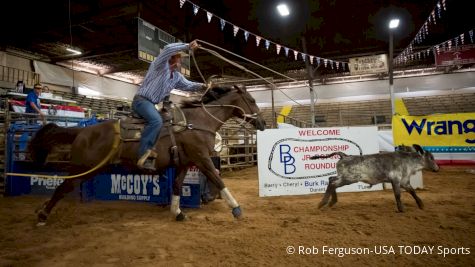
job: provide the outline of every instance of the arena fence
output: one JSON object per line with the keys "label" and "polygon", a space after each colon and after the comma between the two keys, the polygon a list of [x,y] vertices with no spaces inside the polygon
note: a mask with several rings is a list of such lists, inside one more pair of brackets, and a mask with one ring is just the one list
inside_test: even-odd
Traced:
{"label": "arena fence", "polygon": [[240,126],[236,123],[228,122],[220,129],[219,133],[222,138],[222,149],[220,153],[221,163],[221,169],[230,169],[254,166],[257,162],[257,153],[256,138],[257,140],[256,130],[252,127],[248,125],[244,126]]}

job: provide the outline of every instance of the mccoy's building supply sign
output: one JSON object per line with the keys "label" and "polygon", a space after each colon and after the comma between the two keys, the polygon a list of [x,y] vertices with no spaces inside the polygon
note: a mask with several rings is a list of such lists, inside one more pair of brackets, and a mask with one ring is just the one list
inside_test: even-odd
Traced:
{"label": "mccoy's building supply sign", "polygon": [[418,144],[422,146],[427,150],[432,152],[469,153],[475,153],[475,113],[458,113],[454,114],[440,114],[424,116],[413,116],[397,115],[393,117],[392,124],[395,145],[407,145]]}
{"label": "mccoy's building supply sign", "polygon": [[[270,129],[257,133],[258,155],[259,189],[259,196],[298,195],[317,193],[322,193],[326,190],[329,176],[336,176],[336,164],[340,157],[336,156],[326,159],[309,160],[315,154],[326,155],[339,151],[349,155],[372,154],[379,153],[377,131],[377,127],[342,127],[340,128],[308,128]],[[364,183],[356,183],[336,189],[340,192],[347,192],[377,190],[382,190],[382,184],[371,187]]]}

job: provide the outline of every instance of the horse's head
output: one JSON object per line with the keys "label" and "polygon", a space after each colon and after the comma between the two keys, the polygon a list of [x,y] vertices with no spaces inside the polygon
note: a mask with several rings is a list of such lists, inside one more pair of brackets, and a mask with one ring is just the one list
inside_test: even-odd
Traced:
{"label": "horse's head", "polygon": [[235,109],[234,114],[237,117],[244,117],[245,120],[255,126],[259,130],[263,131],[266,126],[265,120],[263,119],[259,109],[254,98],[249,94],[244,86],[240,87],[235,85],[234,87],[237,91],[238,95],[235,100],[233,104],[241,108],[242,109]]}

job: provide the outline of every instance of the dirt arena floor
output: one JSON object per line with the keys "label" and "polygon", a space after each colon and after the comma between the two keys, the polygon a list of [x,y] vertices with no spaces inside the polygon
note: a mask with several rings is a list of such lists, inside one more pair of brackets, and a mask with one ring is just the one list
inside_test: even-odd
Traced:
{"label": "dirt arena floor", "polygon": [[[0,198],[0,266],[351,266],[475,266],[475,174],[467,173],[475,166],[448,167],[444,165],[439,173],[424,173],[425,189],[417,192],[425,204],[425,210],[419,210],[409,194],[403,192],[402,199],[407,211],[403,213],[397,213],[392,191],[339,194],[339,203],[333,208],[315,209],[322,195],[258,198],[257,167],[224,174],[225,182],[242,206],[245,218],[238,221],[234,219],[224,201],[219,199],[198,209],[185,209],[190,219],[185,222],[175,222],[168,209],[145,203],[115,202],[95,202],[82,203],[72,197],[60,203],[51,215],[47,226],[36,228],[34,211],[46,198],[29,196]],[[444,251],[452,254],[443,256]],[[287,253],[294,248],[294,254]]]}

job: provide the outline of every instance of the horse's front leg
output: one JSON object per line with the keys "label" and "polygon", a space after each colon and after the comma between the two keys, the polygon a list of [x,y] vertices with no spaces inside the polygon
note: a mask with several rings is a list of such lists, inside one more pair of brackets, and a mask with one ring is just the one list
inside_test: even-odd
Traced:
{"label": "horse's front leg", "polygon": [[177,170],[177,174],[174,181],[173,186],[173,192],[171,202],[170,211],[171,211],[174,216],[175,214],[176,221],[182,221],[186,219],[186,215],[181,211],[180,206],[180,200],[181,190],[188,168],[186,167],[179,167]]}
{"label": "horse's front leg", "polygon": [[200,170],[207,178],[210,181],[217,187],[220,191],[221,196],[225,199],[227,203],[232,210],[232,213],[235,218],[239,218],[243,215],[240,207],[238,203],[227,188],[219,175],[219,172],[215,168],[213,163],[211,159],[207,158],[199,163],[195,163]]}

